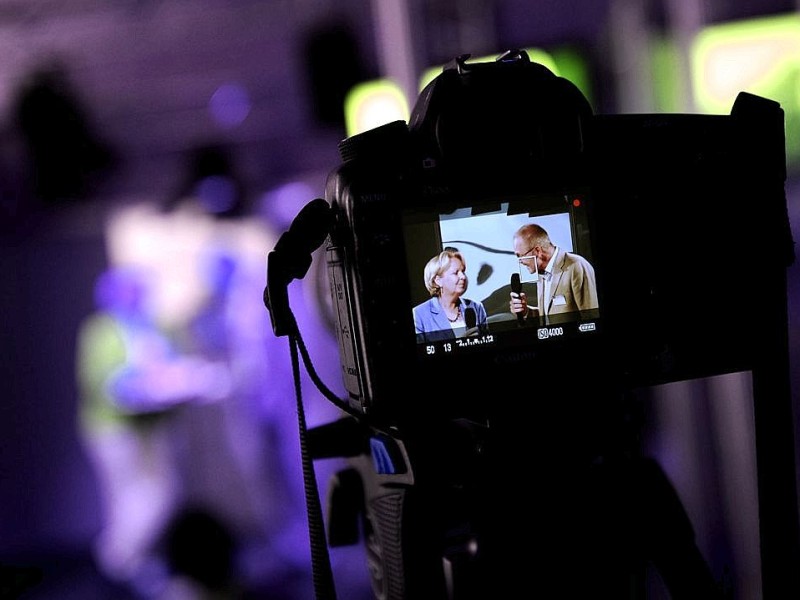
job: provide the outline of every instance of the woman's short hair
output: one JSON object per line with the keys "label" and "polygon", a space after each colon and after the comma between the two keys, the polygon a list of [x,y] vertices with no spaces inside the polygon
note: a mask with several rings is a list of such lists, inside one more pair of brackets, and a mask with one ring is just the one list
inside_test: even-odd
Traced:
{"label": "woman's short hair", "polygon": [[459,251],[450,249],[446,249],[430,259],[424,269],[424,283],[431,296],[434,297],[441,295],[441,288],[434,281],[436,277],[442,275],[449,266],[452,259],[458,259],[466,269],[466,262]]}

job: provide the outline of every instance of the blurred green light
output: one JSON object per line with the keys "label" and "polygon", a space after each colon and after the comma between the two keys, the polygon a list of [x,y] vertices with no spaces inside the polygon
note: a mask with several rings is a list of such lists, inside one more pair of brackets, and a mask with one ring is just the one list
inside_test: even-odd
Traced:
{"label": "blurred green light", "polygon": [[551,48],[548,52],[556,68],[550,68],[554,73],[570,81],[580,90],[591,105],[594,104],[590,73],[585,55],[580,49],[571,45],[565,45]]}
{"label": "blurred green light", "polygon": [[660,113],[682,113],[686,108],[684,99],[688,97],[686,80],[680,75],[684,72],[677,42],[672,37],[653,35],[651,42],[651,64],[654,111]]}
{"label": "blurred green light", "polygon": [[795,71],[800,63],[800,15],[793,14],[784,16],[741,21],[712,26],[705,29],[698,35],[692,49],[692,70],[696,101],[704,110],[728,112],[732,101],[741,90],[754,93],[767,88],[781,87],[786,77]]}
{"label": "blurred green light", "polygon": [[744,91],[774,100],[780,103],[785,112],[787,162],[800,163],[800,138],[797,133],[800,122],[800,24],[800,15],[792,13],[783,15],[746,20],[710,26],[698,34],[692,48],[692,78],[695,102],[698,110],[709,113],[728,114],[738,93]]}
{"label": "blurred green light", "polygon": [[346,131],[348,137],[394,121],[401,120],[408,121],[410,114],[408,102],[400,86],[390,79],[380,79],[359,84],[353,87],[345,98],[345,106],[344,110]]}

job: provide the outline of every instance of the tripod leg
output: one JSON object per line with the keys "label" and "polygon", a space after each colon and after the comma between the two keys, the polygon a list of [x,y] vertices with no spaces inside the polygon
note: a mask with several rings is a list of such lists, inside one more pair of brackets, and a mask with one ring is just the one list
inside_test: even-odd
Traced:
{"label": "tripod leg", "polygon": [[646,513],[640,516],[646,537],[643,541],[648,556],[660,574],[674,600],[697,598],[722,598],[721,593],[705,560],[696,544],[694,530],[678,495],[659,465],[654,460],[641,461],[637,474],[638,483],[641,489],[643,505],[649,507]]}

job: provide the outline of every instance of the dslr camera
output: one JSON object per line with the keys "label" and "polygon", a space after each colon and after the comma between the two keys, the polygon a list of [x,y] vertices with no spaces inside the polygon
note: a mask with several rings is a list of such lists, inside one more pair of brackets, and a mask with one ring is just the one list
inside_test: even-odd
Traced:
{"label": "dslr camera", "polygon": [[[456,58],[421,92],[408,123],[399,120],[343,140],[339,148],[342,162],[328,177],[324,198],[310,202],[270,256],[266,300],[279,336],[287,281],[304,275],[310,257],[297,270],[283,267],[282,253],[308,254],[324,242],[349,416],[310,432],[314,457],[347,456],[350,466],[336,475],[328,490],[328,542],[334,546],[365,541],[375,595],[378,599],[541,597],[636,597],[644,588],[643,565],[655,565],[673,596],[714,597],[719,585],[695,546],[692,528],[676,494],[657,465],[637,452],[637,410],[631,392],[642,386],[750,369],[783,359],[783,347],[769,342],[781,319],[767,314],[785,295],[785,270],[794,256],[786,211],[783,111],[776,102],[742,92],[727,115],[598,115],[575,85],[529,59],[524,51],[510,50],[493,62],[469,63],[469,55]],[[561,302],[559,273],[542,273],[528,251],[514,246],[515,232],[530,223],[541,227],[563,256],[580,256],[589,266],[581,283],[593,286],[593,302],[567,311],[552,309]],[[422,331],[413,311],[432,299],[429,263],[446,250],[457,254],[464,268],[463,298],[479,302],[477,315],[470,305],[454,324]],[[510,299],[524,293],[528,300],[527,317],[510,312]]]}

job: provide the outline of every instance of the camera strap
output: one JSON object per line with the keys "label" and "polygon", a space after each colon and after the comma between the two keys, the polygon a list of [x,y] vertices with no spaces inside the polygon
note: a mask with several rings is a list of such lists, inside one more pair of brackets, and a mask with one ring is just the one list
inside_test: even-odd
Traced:
{"label": "camera strap", "polygon": [[289,335],[289,340],[297,408],[301,455],[311,554],[313,583],[316,600],[336,600],[336,593],[326,538],[318,487],[312,458],[308,446],[308,434],[304,408],[303,404],[298,354],[298,348],[300,348],[306,362],[307,353],[295,323],[294,332]]}
{"label": "camera strap", "polygon": [[303,403],[298,353],[308,374],[315,386],[325,398],[344,411],[360,420],[362,416],[325,385],[314,368],[292,311],[288,309],[288,334],[296,399],[305,496],[307,511],[312,564],[312,574],[316,600],[336,600],[335,587],[325,531],[322,509],[313,461],[313,457],[309,447],[308,432]]}

